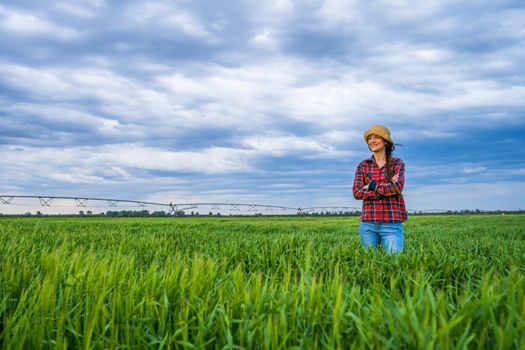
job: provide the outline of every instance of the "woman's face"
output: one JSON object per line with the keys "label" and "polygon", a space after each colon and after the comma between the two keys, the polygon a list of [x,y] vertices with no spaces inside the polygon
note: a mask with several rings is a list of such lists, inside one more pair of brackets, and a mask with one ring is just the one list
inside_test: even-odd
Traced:
{"label": "woman's face", "polygon": [[384,140],[380,137],[376,135],[372,134],[373,135],[368,136],[367,141],[369,147],[372,152],[378,152],[384,149],[386,145]]}

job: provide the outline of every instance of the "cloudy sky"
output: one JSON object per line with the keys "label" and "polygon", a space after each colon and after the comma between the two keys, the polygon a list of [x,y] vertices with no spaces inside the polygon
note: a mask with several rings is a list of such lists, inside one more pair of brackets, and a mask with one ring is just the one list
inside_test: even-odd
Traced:
{"label": "cloudy sky", "polygon": [[[350,192],[356,165],[370,154],[361,134],[376,122],[388,126],[396,143],[403,144],[395,152],[406,164],[405,198],[409,209],[525,209],[525,21],[525,4],[522,0],[478,1],[433,0],[425,1],[384,0],[374,1],[340,0],[270,1],[109,1],[99,0],[42,1],[1,1],[0,6],[0,195],[43,195],[115,198],[180,203],[208,201],[303,206],[361,206]],[[0,212],[9,212],[13,206],[0,205]]]}

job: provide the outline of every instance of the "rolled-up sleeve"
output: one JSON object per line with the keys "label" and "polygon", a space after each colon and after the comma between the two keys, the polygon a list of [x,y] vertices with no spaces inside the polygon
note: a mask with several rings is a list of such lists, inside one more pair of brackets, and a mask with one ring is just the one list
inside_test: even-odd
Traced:
{"label": "rolled-up sleeve", "polygon": [[354,179],[353,188],[354,199],[360,200],[373,199],[378,197],[377,189],[373,191],[362,188],[366,185],[364,178],[364,164],[360,163],[357,168]]}

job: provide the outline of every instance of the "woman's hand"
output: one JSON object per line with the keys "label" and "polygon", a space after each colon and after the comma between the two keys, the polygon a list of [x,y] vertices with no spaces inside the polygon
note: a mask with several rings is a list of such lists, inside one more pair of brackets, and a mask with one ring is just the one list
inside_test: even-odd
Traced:
{"label": "woman's hand", "polygon": [[391,182],[393,186],[394,190],[394,191],[396,194],[401,195],[401,192],[398,187],[397,183],[399,179],[399,174],[396,174],[392,177]]}

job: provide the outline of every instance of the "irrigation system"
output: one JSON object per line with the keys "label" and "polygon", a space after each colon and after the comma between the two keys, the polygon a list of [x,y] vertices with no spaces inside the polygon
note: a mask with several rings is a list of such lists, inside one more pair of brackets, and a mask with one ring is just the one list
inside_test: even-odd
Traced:
{"label": "irrigation system", "polygon": [[[198,210],[203,209],[219,212],[262,214],[276,214],[291,215],[289,214],[303,215],[316,212],[325,212],[336,213],[361,210],[361,208],[348,206],[293,207],[261,204],[233,203],[208,202],[190,203],[166,203],[121,199],[61,196],[10,195],[0,195],[0,204],[5,205],[15,205],[19,200],[24,199],[39,200],[35,203],[43,207],[51,207],[55,206],[85,208],[92,203],[99,207],[102,205],[109,208],[125,207],[128,208],[131,206],[144,207],[148,206],[152,207],[165,208],[170,215],[174,215],[182,211],[194,209]],[[56,204],[57,200],[66,201],[66,205]]]}

